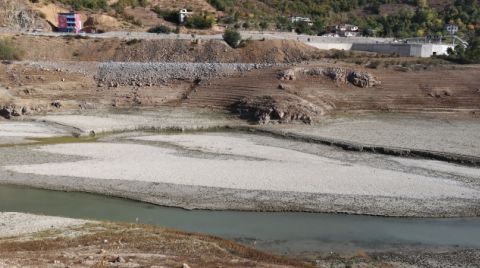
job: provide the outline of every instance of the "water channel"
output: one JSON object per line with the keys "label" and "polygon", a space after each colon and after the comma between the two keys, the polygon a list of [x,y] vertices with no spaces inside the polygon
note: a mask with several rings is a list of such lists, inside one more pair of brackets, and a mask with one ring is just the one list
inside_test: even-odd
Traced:
{"label": "water channel", "polygon": [[129,222],[137,222],[175,228],[181,230],[211,234],[254,246],[260,249],[280,253],[297,253],[313,251],[329,252],[327,250],[351,250],[355,248],[382,248],[404,246],[455,246],[480,248],[480,218],[446,219],[427,219],[393,218],[351,215],[311,213],[271,213],[255,212],[188,210],[164,207],[129,200],[86,193],[53,191],[13,186],[0,185],[0,211],[12,211],[77,218]]}

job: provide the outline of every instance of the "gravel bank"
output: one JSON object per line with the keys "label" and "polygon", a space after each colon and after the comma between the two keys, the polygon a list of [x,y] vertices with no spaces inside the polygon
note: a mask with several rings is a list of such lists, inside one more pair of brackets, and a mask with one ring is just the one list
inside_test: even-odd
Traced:
{"label": "gravel bank", "polygon": [[12,212],[0,212],[0,238],[10,237],[23,235],[47,230],[52,229],[64,228],[69,227],[75,225],[81,225],[87,223],[87,221],[59,217],[43,216],[28,214]]}
{"label": "gravel bank", "polygon": [[459,119],[446,117],[442,118],[434,118],[405,115],[371,115],[367,116],[359,116],[348,118],[337,118],[325,121],[321,124],[312,127],[298,126],[283,129],[284,132],[307,135],[321,138],[334,139],[378,146],[406,148],[436,151],[458,154],[468,155],[480,157],[480,120],[476,119]]}
{"label": "gravel bank", "polygon": [[[390,164],[381,166],[374,161],[359,162],[346,155],[341,156],[341,160],[324,157],[325,152],[305,153],[297,149],[279,148],[286,141],[263,137],[274,144],[268,145],[245,134],[220,134],[162,135],[87,144],[67,144],[39,147],[34,150],[26,149],[24,153],[16,152],[18,156],[29,160],[23,162],[33,164],[19,164],[11,160],[3,161],[2,182],[65,190],[78,190],[124,197],[164,205],[188,208],[284,211],[342,212],[347,213],[398,216],[477,216],[480,207],[479,188],[475,182],[479,169],[446,164],[441,173],[434,164],[431,169],[417,171],[425,160],[417,160],[404,166],[401,161],[392,161],[401,168],[392,168]],[[3,154],[8,157],[9,151],[4,149]]]}
{"label": "gravel bank", "polygon": [[99,111],[77,115],[51,115],[40,117],[34,117],[33,120],[71,127],[75,129],[82,134],[96,133],[115,132],[139,130],[157,131],[168,130],[182,130],[180,131],[211,129],[228,127],[232,127],[245,124],[244,122],[230,117],[224,114],[214,113],[209,111],[197,110],[193,111],[186,109],[173,109],[166,108],[153,111],[149,111],[126,113],[109,113],[106,111]]}
{"label": "gravel bank", "polygon": [[[216,155],[225,155],[225,159],[196,158],[183,155],[179,156],[172,150],[147,145],[102,143],[78,144],[66,144],[42,147],[39,151],[48,153],[78,156],[89,160],[66,163],[53,163],[38,165],[28,165],[6,166],[8,170],[17,172],[51,176],[64,176],[114,180],[130,180],[235,189],[303,192],[308,193],[341,194],[414,198],[475,198],[480,195],[479,191],[466,188],[456,182],[406,174],[339,162],[329,159],[289,150],[257,145],[245,139],[213,135],[169,135],[146,137],[141,140],[174,143],[192,150],[199,150]],[[239,159],[231,160],[230,154]]]}

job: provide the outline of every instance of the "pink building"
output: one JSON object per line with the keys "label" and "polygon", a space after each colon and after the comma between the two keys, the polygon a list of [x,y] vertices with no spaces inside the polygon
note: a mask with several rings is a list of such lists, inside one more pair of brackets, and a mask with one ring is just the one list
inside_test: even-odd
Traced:
{"label": "pink building", "polygon": [[58,29],[60,32],[64,32],[79,33],[82,29],[82,23],[80,17],[80,15],[72,11],[73,12],[65,13],[59,13],[58,16]]}

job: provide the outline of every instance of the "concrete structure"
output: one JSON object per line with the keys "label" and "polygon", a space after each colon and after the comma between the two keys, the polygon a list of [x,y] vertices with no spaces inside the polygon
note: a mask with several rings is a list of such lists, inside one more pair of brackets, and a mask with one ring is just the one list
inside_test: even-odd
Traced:
{"label": "concrete structure", "polygon": [[325,36],[319,37],[313,37],[306,39],[303,36],[297,39],[298,41],[302,41],[311,46],[321,49],[328,50],[332,49],[349,51],[348,50],[372,52],[377,53],[391,55],[396,55],[406,57],[430,57],[436,55],[446,55],[448,48],[455,48],[451,43],[431,43],[409,42],[397,42],[391,38],[350,37],[329,37]]}
{"label": "concrete structure", "polygon": [[73,12],[65,13],[59,13],[58,16],[58,30],[61,32],[79,33],[82,29],[82,23],[80,17],[80,15],[72,11]]}
{"label": "concrete structure", "polygon": [[397,43],[381,43],[375,44],[359,43],[355,43],[351,45],[351,50],[361,51],[374,52],[382,54],[391,54],[406,57],[430,57],[436,55],[443,55],[447,54],[448,48],[453,48],[452,45],[444,44],[419,44]]}

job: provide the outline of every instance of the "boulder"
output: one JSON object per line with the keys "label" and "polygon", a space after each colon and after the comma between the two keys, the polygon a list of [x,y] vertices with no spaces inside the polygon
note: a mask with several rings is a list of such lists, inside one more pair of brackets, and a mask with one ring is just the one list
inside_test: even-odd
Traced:
{"label": "boulder", "polygon": [[283,70],[278,73],[278,79],[283,80],[296,80],[296,70],[294,69],[286,69],[288,70]]}
{"label": "boulder", "polygon": [[246,97],[232,105],[231,110],[235,113],[240,115],[240,117],[259,124],[298,122],[301,122],[307,124],[311,124],[316,117],[325,114],[328,109],[327,107],[320,107],[297,96],[290,95],[288,96],[266,96]]}
{"label": "boulder", "polygon": [[371,74],[365,72],[361,72],[353,71],[348,74],[347,78],[348,82],[349,82],[355,86],[363,88],[370,87],[372,87],[380,84],[380,82],[375,79]]}
{"label": "boulder", "polygon": [[52,106],[56,108],[61,108],[62,106],[61,102],[57,100],[56,100],[52,102],[51,105]]}
{"label": "boulder", "polygon": [[25,107],[13,105],[6,105],[0,107],[0,116],[6,119],[10,119],[13,117],[18,117],[23,115],[27,113],[29,109],[27,108],[29,107]]}

